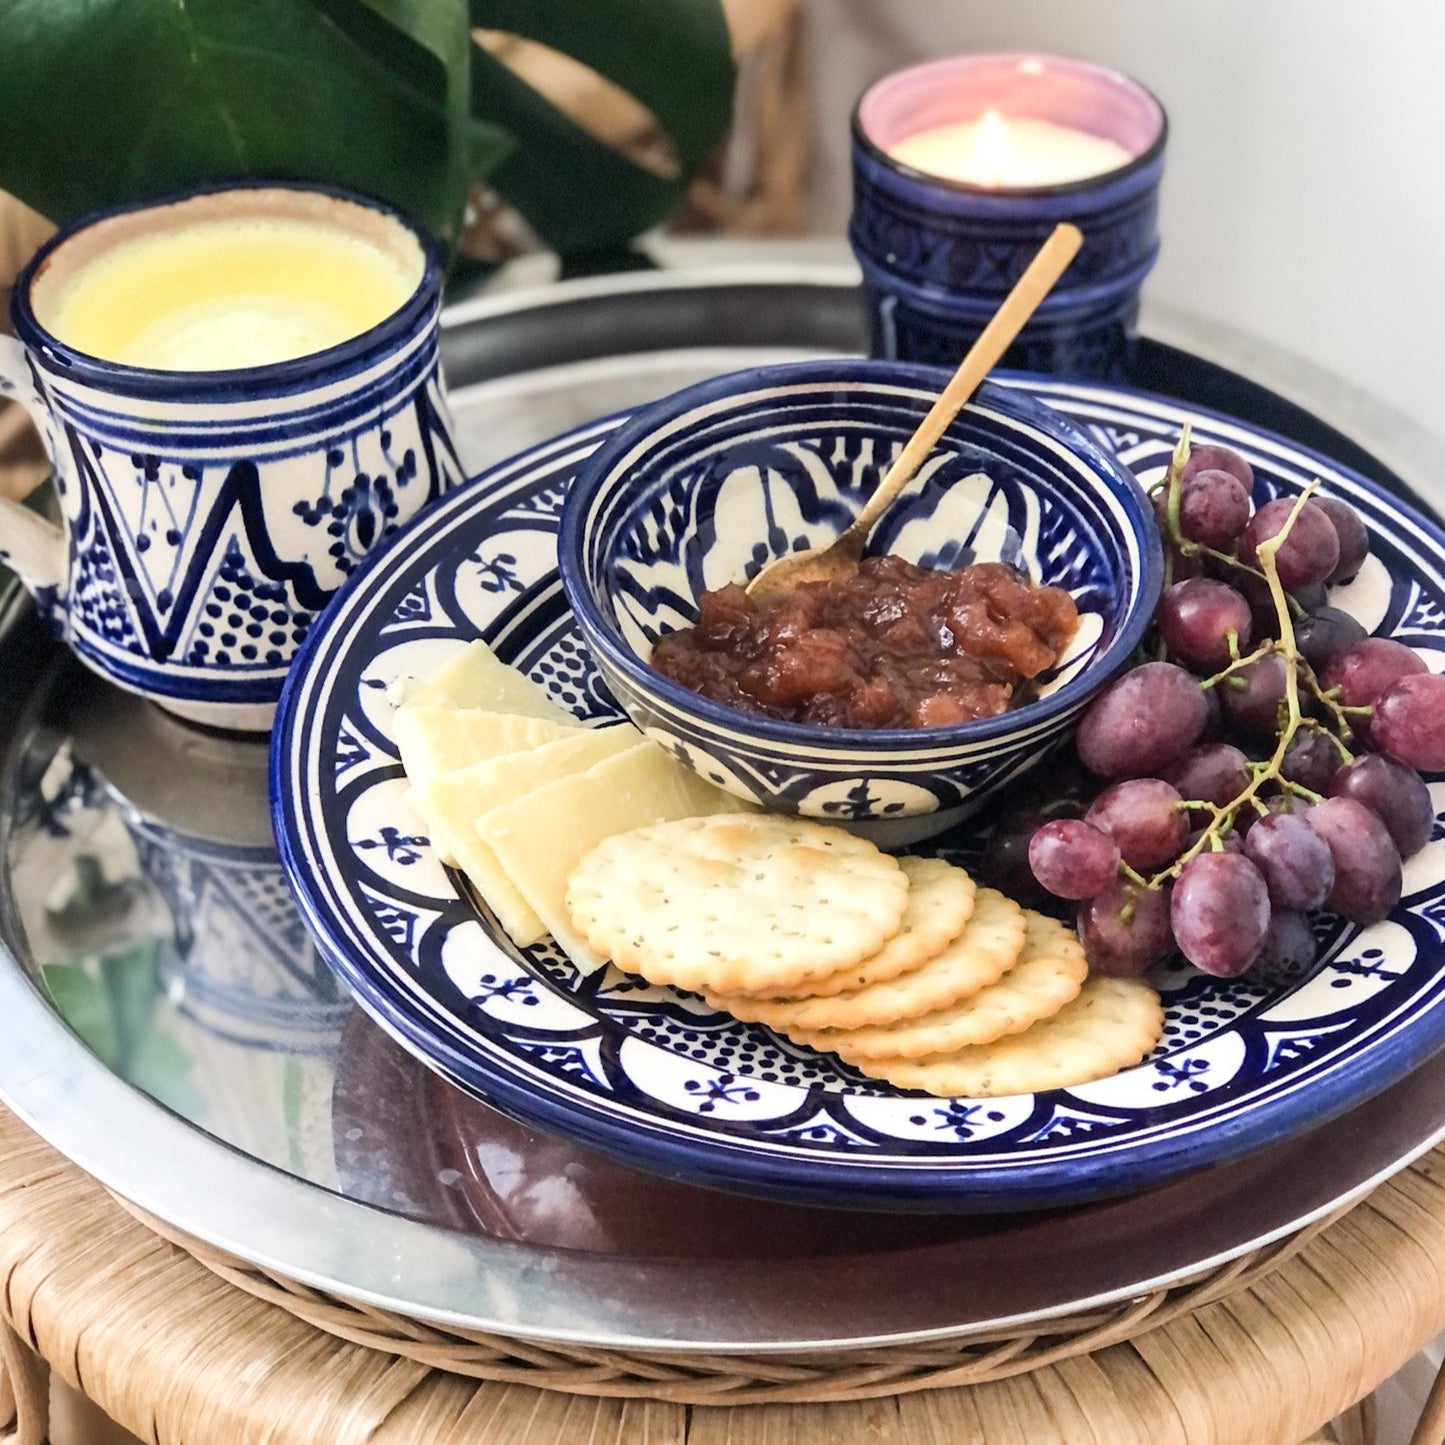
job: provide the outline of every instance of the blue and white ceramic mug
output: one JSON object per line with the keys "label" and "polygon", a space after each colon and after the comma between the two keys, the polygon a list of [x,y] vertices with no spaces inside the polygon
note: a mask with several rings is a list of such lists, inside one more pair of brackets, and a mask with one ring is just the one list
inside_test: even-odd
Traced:
{"label": "blue and white ceramic mug", "polygon": [[[438,363],[440,265],[432,243],[400,215],[377,203],[323,187],[280,183],[229,186],[79,220],[44,246],[17,280],[11,304],[17,341],[0,335],[0,391],[30,409],[51,457],[62,525],[10,501],[0,501],[0,556],[19,572],[49,624],[97,672],[191,721],[234,730],[267,730],[291,659],[317,614],[370,549],[461,478]],[[66,345],[45,324],[55,296],[90,260],[124,237],[221,218],[258,215],[340,226],[380,247],[418,278],[408,300],[369,330],[320,352],[273,364],[212,371],[164,371],[106,361]]]}

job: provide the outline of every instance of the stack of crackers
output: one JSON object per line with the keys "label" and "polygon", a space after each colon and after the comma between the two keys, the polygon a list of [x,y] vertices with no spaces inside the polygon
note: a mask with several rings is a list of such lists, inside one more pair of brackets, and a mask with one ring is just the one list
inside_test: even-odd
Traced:
{"label": "stack of crackers", "polygon": [[584,972],[611,962],[651,982],[694,991],[740,1020],[764,1024],[798,1044],[836,1054],[866,1075],[938,1095],[994,1096],[1070,1086],[1107,1076],[1147,1056],[1161,1036],[1163,1014],[1155,991],[1139,981],[1089,976],[1083,947],[1071,930],[975,882],[966,871],[939,859],[891,856],[842,829],[761,812],[708,784],[627,725],[589,731],[552,703],[536,685],[475,641],[406,693],[393,725],[415,808],[442,860],[461,869],[514,941],[523,948],[550,934]]}
{"label": "stack of crackers", "polygon": [[835,1054],[867,1075],[941,1096],[991,1097],[1084,1084],[1137,1063],[1156,1046],[1164,1019],[1157,993],[1140,980],[1089,976],[1083,945],[1069,928],[974,882],[966,871],[936,858],[894,858],[841,829],[775,815],[742,813],[675,820],[606,837],[581,858],[568,877],[564,901],[574,929],[596,953],[649,982],[695,991],[741,1020],[762,1023],[797,1043]]}

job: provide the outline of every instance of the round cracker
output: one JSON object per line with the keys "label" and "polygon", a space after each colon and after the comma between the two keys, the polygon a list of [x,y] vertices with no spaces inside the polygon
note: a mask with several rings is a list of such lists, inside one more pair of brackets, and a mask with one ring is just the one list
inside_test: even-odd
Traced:
{"label": "round cracker", "polygon": [[896,861],[869,842],[836,828],[778,815],[725,814],[666,822],[606,838],[583,857],[569,877],[565,900],[574,925],[591,946],[622,968],[656,983],[696,990],[739,991],[794,985],[859,963],[897,932],[907,906],[908,880]]}
{"label": "round cracker", "polygon": [[880,950],[857,965],[812,981],[790,996],[779,990],[752,993],[751,998],[831,997],[899,977],[934,958],[963,931],[975,908],[976,884],[967,872],[941,859],[907,856],[897,860],[909,881],[908,903],[897,934],[885,942]]}
{"label": "round cracker", "polygon": [[952,1052],[1021,1032],[1056,1013],[1079,994],[1088,972],[1084,950],[1075,934],[1054,920],[1030,910],[1026,912],[1026,935],[1019,961],[997,982],[947,1008],[923,1016],[886,1025],[848,1031],[806,1032],[788,1031],[794,1041],[837,1054],[849,1061],[890,1058],[909,1059]]}
{"label": "round cracker", "polygon": [[1072,1087],[1105,1078],[1144,1059],[1158,1043],[1163,1030],[1164,1012],[1156,992],[1141,980],[1096,976],[1088,979],[1078,996],[1053,1016],[1015,1035],[984,1044],[914,1060],[880,1059],[855,1063],[862,1072],[895,1085],[944,1097],[986,1098]]}
{"label": "round cracker", "polygon": [[774,1000],[725,995],[725,991],[709,991],[706,1001],[744,1021],[759,1022],[790,1035],[824,1029],[854,1029],[919,1017],[952,1005],[997,981],[1018,961],[1026,934],[1023,909],[993,888],[977,888],[973,914],[960,934],[933,958],[897,978],[834,997]]}

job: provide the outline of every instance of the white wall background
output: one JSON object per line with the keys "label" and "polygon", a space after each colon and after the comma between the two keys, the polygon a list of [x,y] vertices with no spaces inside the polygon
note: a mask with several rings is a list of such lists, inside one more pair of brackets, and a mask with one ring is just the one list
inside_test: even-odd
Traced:
{"label": "white wall background", "polygon": [[1348,376],[1439,434],[1445,429],[1445,0],[977,0],[809,0],[810,58],[816,101],[814,229],[839,234],[849,205],[848,120],[855,98],[874,78],[914,58],[972,49],[1036,48],[1093,59],[1133,74],[1161,98],[1171,120],[1161,220],[1162,252],[1148,286],[1152,297],[1210,315]]}

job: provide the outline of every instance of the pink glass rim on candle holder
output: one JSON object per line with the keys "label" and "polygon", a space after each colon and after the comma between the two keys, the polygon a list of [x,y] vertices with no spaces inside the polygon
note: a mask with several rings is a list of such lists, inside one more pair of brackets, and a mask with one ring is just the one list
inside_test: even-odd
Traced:
{"label": "pink glass rim on candle holder", "polygon": [[[1167,123],[1163,106],[1146,88],[1125,75],[1090,62],[1043,54],[1011,52],[967,54],[926,62],[887,75],[866,90],[854,111],[853,128],[857,142],[884,163],[938,186],[983,195],[1036,195],[1061,193],[1105,185],[1155,157],[1165,145]],[[1132,160],[1105,174],[1043,186],[986,186],[919,171],[895,159],[890,149],[914,134],[940,126],[977,120],[992,109],[1007,119],[1036,119],[1074,128],[1114,142],[1130,153]]]}

